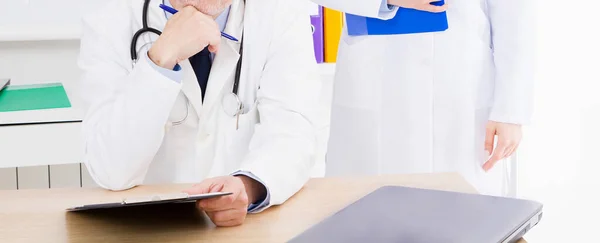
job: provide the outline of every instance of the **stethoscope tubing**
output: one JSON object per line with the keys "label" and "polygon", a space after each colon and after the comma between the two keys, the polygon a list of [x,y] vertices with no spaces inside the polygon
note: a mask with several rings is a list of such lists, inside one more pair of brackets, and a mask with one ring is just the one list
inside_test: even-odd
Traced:
{"label": "stethoscope tubing", "polygon": [[[154,28],[148,27],[148,12],[150,0],[145,0],[143,5],[142,22],[142,28],[134,33],[131,43],[130,49],[130,53],[132,61],[135,65],[138,59],[137,48],[137,42],[140,37],[145,33],[150,32],[161,36],[162,32]],[[231,97],[232,94],[235,100],[238,104],[235,112],[225,112],[231,116],[235,116],[243,113],[243,103],[238,95],[238,92],[241,75],[241,70],[243,55],[243,35],[242,35],[239,52],[240,56],[236,68],[232,90],[230,94],[223,97]],[[186,100],[186,114],[183,120],[171,123],[174,125],[178,125],[181,124],[188,118],[189,114],[189,100]],[[226,106],[222,108],[227,109]]]}

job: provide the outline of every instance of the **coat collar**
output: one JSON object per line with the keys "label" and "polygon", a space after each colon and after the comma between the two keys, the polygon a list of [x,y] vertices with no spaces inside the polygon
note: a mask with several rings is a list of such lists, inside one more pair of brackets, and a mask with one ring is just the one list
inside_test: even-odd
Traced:
{"label": "coat collar", "polygon": [[[239,51],[240,47],[240,43],[222,37],[221,45],[213,61],[211,72],[209,78],[202,111],[206,114],[217,104],[219,104],[222,90],[227,89],[225,92],[231,92],[232,87],[224,86],[234,76],[236,67],[240,56]],[[241,40],[244,16],[244,4],[242,0],[233,1],[231,6],[228,20],[224,32],[234,36],[239,40]]]}

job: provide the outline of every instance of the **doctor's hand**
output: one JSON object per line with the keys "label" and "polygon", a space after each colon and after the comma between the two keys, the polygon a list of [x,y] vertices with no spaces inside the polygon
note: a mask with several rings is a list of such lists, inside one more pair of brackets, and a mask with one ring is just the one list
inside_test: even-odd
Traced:
{"label": "doctor's hand", "polygon": [[441,0],[388,0],[388,4],[391,5],[399,6],[399,7],[415,9],[430,12],[442,12],[447,10],[447,4],[445,3],[444,5],[440,6],[432,5],[433,2],[437,2]]}
{"label": "doctor's hand", "polygon": [[[512,155],[516,150],[521,142],[522,134],[521,125],[489,121],[486,126],[485,149],[487,153],[486,162],[483,166],[484,171],[488,171],[499,161]],[[497,145],[494,149],[494,139],[497,135]]]}
{"label": "doctor's hand", "polygon": [[219,47],[221,39],[220,31],[217,24],[213,18],[200,12],[194,6],[188,6],[183,8],[169,19],[161,35],[152,46],[148,53],[150,59],[157,65],[167,69],[173,69],[177,63],[190,57],[198,53],[208,46],[210,52],[216,52]]}
{"label": "doctor's hand", "polygon": [[200,200],[196,202],[197,208],[206,212],[215,225],[220,226],[235,226],[240,225],[244,222],[250,202],[255,202],[266,195],[266,190],[262,184],[246,176],[223,176],[207,179],[189,189],[184,191],[190,195],[217,192],[230,192],[233,194],[215,198]]}

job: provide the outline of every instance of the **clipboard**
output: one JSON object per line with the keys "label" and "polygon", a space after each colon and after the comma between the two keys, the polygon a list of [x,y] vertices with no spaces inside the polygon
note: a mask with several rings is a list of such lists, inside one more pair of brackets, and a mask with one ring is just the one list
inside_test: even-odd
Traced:
{"label": "clipboard", "polygon": [[[444,31],[448,29],[448,21],[446,12],[434,13],[408,8],[399,7],[395,17],[389,20],[385,20],[354,15],[346,13],[346,25],[349,36],[378,35],[387,35],[410,34],[436,32]],[[445,3],[445,0],[439,0],[431,3],[432,5],[441,6]]]}
{"label": "clipboard", "polygon": [[177,203],[187,203],[194,202],[198,200],[213,198],[224,196],[232,194],[231,192],[215,192],[217,193],[212,193],[192,195],[188,195],[187,193],[183,193],[160,195],[153,195],[140,197],[126,198],[119,202],[115,202],[94,204],[89,204],[72,207],[65,209],[70,212],[92,210],[97,209],[101,209],[118,208],[135,206],[148,205],[160,204]]}

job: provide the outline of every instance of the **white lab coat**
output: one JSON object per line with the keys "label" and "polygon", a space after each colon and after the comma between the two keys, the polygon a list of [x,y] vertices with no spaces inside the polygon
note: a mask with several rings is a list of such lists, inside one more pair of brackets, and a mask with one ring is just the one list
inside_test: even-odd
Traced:
{"label": "white lab coat", "polygon": [[[334,88],[330,138],[327,159],[327,175],[450,172],[459,172],[483,194],[502,195],[506,192],[506,165],[504,161],[487,173],[480,167],[485,161],[484,148],[485,126],[488,120],[511,123],[524,124],[529,121],[532,110],[533,62],[533,38],[531,1],[515,0],[448,0],[449,6],[448,12],[449,28],[446,32],[403,35],[349,37],[344,29],[339,49]],[[382,0],[312,0],[318,4],[353,14],[384,19],[392,18],[397,11],[379,16]]]}
{"label": "white lab coat", "polygon": [[[292,0],[272,0],[250,1],[245,6],[241,0],[234,0],[224,32],[240,38],[244,26],[244,49],[239,94],[247,109],[239,118],[239,129],[236,130],[236,118],[226,115],[221,105],[222,96],[231,92],[240,45],[224,38],[214,60],[203,105],[201,98],[201,92],[193,70],[187,60],[180,63],[184,73],[181,85],[155,70],[143,56],[158,36],[154,34],[144,34],[138,42],[139,61],[133,66],[130,57],[130,42],[134,32],[142,28],[142,0],[115,0],[94,14],[86,17],[84,21],[79,64],[83,71],[81,94],[89,106],[83,124],[85,147],[85,163],[91,175],[100,186],[113,190],[122,190],[141,184],[170,183],[194,183],[210,177],[230,174],[239,170],[251,172],[266,184],[271,194],[271,205],[281,204],[300,189],[311,176],[324,176],[324,162],[316,163],[316,141],[315,123],[321,87],[313,52],[310,23],[304,3]],[[167,20],[163,11],[157,6],[163,1],[151,1],[149,15],[149,26],[162,30]]]}

